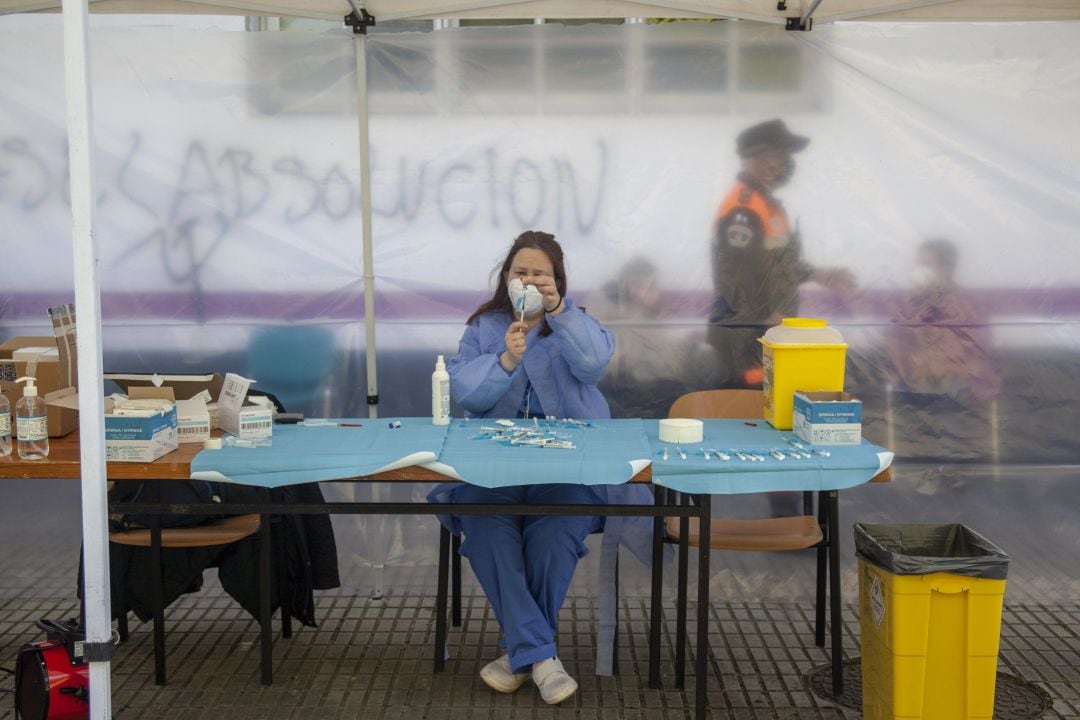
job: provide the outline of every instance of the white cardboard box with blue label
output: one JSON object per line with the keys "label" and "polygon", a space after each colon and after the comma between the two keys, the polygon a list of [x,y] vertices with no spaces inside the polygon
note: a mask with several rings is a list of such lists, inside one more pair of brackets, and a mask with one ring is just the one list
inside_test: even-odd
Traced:
{"label": "white cardboard box with blue label", "polygon": [[838,391],[795,391],[794,396],[793,431],[797,437],[812,444],[823,445],[856,445],[861,443],[862,402],[849,393]]}
{"label": "white cardboard box with blue label", "polygon": [[107,461],[150,462],[176,449],[178,445],[176,408],[173,402],[163,399],[124,400],[110,397],[105,399],[105,448]]}

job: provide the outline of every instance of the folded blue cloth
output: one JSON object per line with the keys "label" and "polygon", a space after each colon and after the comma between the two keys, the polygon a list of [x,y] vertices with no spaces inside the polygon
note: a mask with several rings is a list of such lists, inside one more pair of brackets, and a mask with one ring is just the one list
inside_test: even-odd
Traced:
{"label": "folded blue cloth", "polygon": [[[588,428],[559,423],[549,426],[540,420],[540,429],[552,429],[575,445],[574,449],[558,449],[502,444],[498,441],[475,437],[482,434],[481,427],[497,427],[494,419],[474,419],[467,421],[453,420],[438,462],[427,467],[451,475],[472,484],[490,488],[547,483],[575,483],[589,485],[618,484],[625,483],[649,463],[650,450],[641,419],[590,420]],[[512,421],[519,426],[533,428],[533,421],[519,419]]]}
{"label": "folded blue cloth", "polygon": [[[272,446],[252,448],[228,447],[218,450],[201,450],[192,461],[192,477],[198,479],[233,482],[272,488],[301,483],[357,477],[395,468],[430,463],[439,456],[448,426],[434,426],[429,418],[383,418],[377,419],[308,420],[311,425],[274,425]],[[323,422],[357,424],[361,426],[318,425]],[[392,422],[400,422],[400,427],[390,428]]]}
{"label": "folded blue cloth", "polygon": [[[652,450],[653,483],[687,493],[732,494],[772,491],[790,491],[844,489],[864,483],[891,463],[893,454],[864,440],[860,445],[814,446],[829,453],[828,457],[812,452],[812,457],[797,459],[787,456],[782,461],[769,454],[770,449],[787,451],[795,449],[788,439],[800,442],[791,431],[777,431],[763,419],[752,421],[719,419],[704,421],[704,442],[679,446],[686,455],[685,460],[681,457],[676,446],[659,440],[659,422],[651,420],[644,423]],[[765,460],[761,461],[740,460],[733,454],[736,450],[753,452]],[[713,454],[712,449],[728,452],[732,459],[725,461]],[[709,449],[711,459],[705,459],[703,449]],[[661,458],[666,447],[668,460]]]}

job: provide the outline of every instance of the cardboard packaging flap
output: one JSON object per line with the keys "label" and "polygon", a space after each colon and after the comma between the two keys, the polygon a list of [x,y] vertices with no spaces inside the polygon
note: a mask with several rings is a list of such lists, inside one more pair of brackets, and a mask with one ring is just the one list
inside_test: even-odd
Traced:
{"label": "cardboard packaging flap", "polygon": [[134,387],[130,388],[127,394],[129,398],[133,400],[142,399],[160,399],[175,402],[176,399],[173,387]]}
{"label": "cardboard packaging flap", "polygon": [[79,396],[77,390],[73,387],[68,387],[52,392],[48,393],[42,397],[48,406],[78,411],[79,407]]}
{"label": "cardboard packaging flap", "polygon": [[208,391],[214,399],[219,395],[223,381],[219,373],[199,374],[117,373],[105,373],[103,377],[116,383],[128,397],[133,397],[132,390],[139,388],[167,387],[173,390],[175,399],[184,400],[190,399],[203,391]]}

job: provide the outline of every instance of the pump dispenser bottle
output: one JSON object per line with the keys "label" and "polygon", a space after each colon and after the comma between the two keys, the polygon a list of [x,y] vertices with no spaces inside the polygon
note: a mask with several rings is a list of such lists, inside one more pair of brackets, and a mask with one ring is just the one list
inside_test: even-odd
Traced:
{"label": "pump dispenser bottle", "polygon": [[16,404],[16,427],[18,454],[23,460],[35,460],[47,458],[49,451],[46,402],[38,394],[34,378],[30,377],[18,378],[17,382],[25,382],[23,397]]}
{"label": "pump dispenser bottle", "polygon": [[449,425],[450,401],[450,379],[445,364],[443,355],[438,355],[435,370],[432,375],[432,421],[434,425]]}
{"label": "pump dispenser bottle", "polygon": [[9,456],[12,450],[10,402],[0,393],[0,456]]}

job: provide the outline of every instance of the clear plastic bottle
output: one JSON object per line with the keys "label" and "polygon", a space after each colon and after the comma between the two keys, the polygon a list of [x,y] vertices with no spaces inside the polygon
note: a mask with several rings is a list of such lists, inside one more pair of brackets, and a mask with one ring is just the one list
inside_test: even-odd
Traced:
{"label": "clear plastic bottle", "polygon": [[38,394],[34,378],[30,377],[18,378],[17,382],[25,382],[23,397],[16,404],[16,432],[19,457],[25,460],[45,459],[49,453],[49,446],[46,403]]}
{"label": "clear plastic bottle", "polygon": [[0,394],[0,456],[6,456],[10,455],[12,450],[11,429],[10,404],[6,397]]}
{"label": "clear plastic bottle", "polygon": [[432,375],[432,421],[434,425],[449,425],[450,401],[450,379],[445,364],[444,355],[438,355],[435,370]]}

